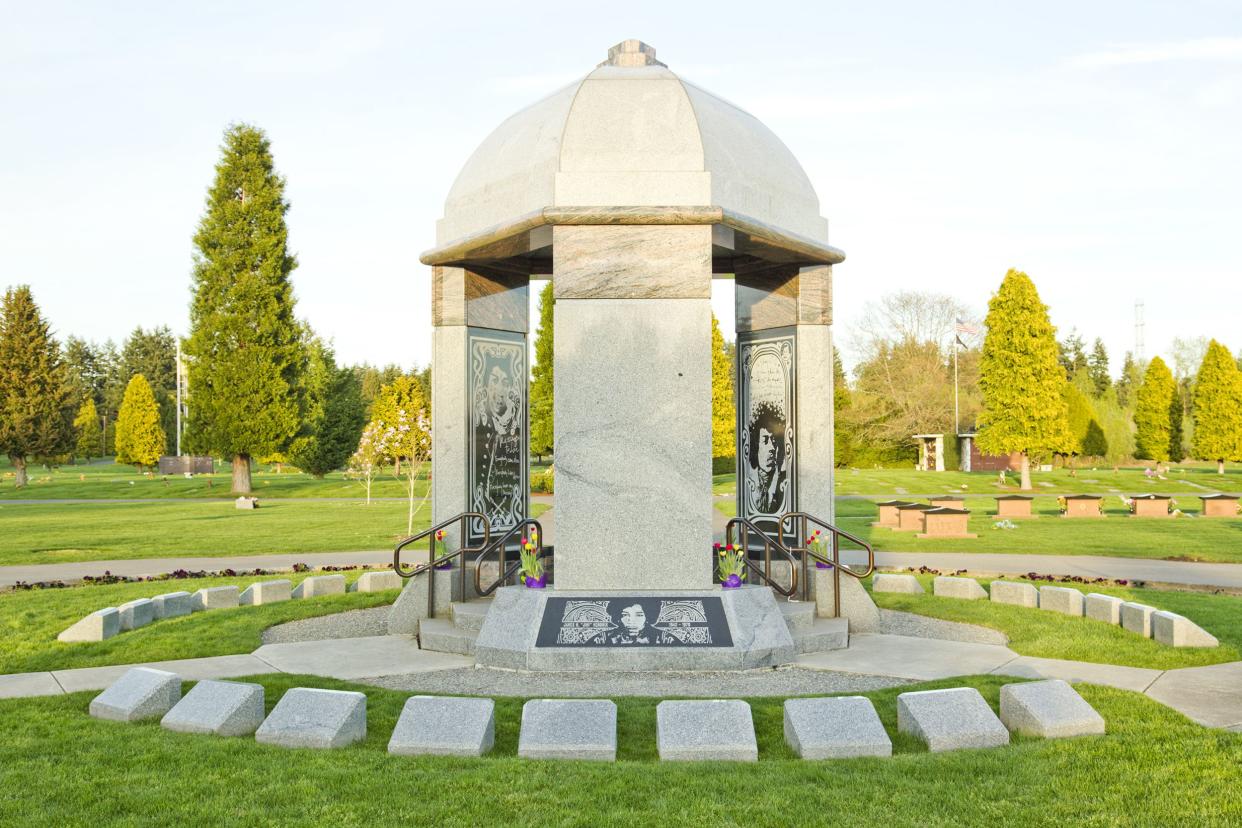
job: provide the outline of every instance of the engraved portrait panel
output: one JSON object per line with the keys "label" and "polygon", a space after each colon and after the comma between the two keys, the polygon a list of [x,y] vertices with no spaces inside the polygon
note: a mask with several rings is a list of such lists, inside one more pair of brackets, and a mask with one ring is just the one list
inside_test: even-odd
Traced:
{"label": "engraved portrait panel", "polygon": [[540,647],[728,647],[733,643],[720,598],[658,598],[633,596],[608,598],[548,598],[536,643]]}
{"label": "engraved portrait panel", "polygon": [[796,462],[794,408],[794,338],[791,333],[778,335],[767,333],[739,338],[738,355],[739,406],[738,411],[738,484],[739,514],[757,522],[761,527],[774,526],[780,514],[796,509],[794,466]]}
{"label": "engraved portrait panel", "polygon": [[[491,533],[510,528],[524,519],[527,512],[527,380],[525,343],[520,337],[510,338],[492,332],[476,334],[472,329],[469,340],[470,362],[469,404],[471,446],[468,477],[470,510],[486,515]],[[482,536],[483,527],[477,519],[471,526],[472,541]]]}

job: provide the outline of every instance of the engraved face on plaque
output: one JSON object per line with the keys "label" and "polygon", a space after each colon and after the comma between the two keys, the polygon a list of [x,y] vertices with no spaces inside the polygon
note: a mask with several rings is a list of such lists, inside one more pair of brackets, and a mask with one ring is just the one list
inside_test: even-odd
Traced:
{"label": "engraved face on plaque", "polygon": [[653,598],[647,597],[575,598],[551,598],[547,600],[536,644],[540,647],[731,647],[732,641],[721,599],[717,597]]}
{"label": "engraved face on plaque", "polygon": [[753,335],[739,341],[739,382],[739,513],[761,525],[774,525],[780,515],[795,508],[794,475],[795,452],[794,395],[794,339],[792,334],[773,335],[767,331],[764,335]]}
{"label": "engraved face on plaque", "polygon": [[[526,349],[519,336],[507,337],[498,332],[479,333],[470,334],[470,396],[469,405],[472,450],[469,455],[468,487],[471,510],[484,514],[492,533],[512,527],[526,517],[527,480],[526,451],[527,440],[526,373]],[[484,532],[480,521],[474,520],[470,528],[473,540]]]}

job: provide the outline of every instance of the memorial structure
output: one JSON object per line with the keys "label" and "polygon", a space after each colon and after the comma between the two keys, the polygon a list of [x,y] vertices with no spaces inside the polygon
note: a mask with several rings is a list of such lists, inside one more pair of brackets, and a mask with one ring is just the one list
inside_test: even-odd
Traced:
{"label": "memorial structure", "polygon": [[831,268],[845,256],[830,244],[814,187],[788,148],[754,116],[674,74],[647,44],[631,39],[615,46],[591,73],[507,118],[475,151],[453,184],[437,229],[437,246],[421,257],[432,269],[433,361],[433,516],[436,523],[466,512],[478,513],[464,539],[451,532],[444,542],[452,550],[488,531],[493,539],[528,516],[528,296],[530,278],[551,278],[555,300],[555,398],[556,538],[553,589],[501,588],[483,623],[475,651],[479,662],[513,667],[563,669],[572,664],[605,663],[616,647],[647,655],[626,657],[635,668],[725,664],[760,666],[792,659],[791,641],[769,589],[752,586],[723,592],[714,582],[712,557],[710,296],[713,277],[735,280],[738,352],[738,513],[771,531],[783,513],[801,509],[829,521],[833,518]]}

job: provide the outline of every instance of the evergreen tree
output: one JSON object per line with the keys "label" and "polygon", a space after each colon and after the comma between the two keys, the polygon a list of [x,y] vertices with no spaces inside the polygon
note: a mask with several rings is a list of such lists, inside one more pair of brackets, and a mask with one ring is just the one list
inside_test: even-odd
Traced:
{"label": "evergreen tree", "polygon": [[270,143],[261,129],[239,124],[226,130],[222,153],[194,241],[196,248],[190,335],[185,344],[190,398],[188,428],[190,440],[198,448],[232,457],[234,494],[251,491],[250,459],[284,451],[299,431],[302,405],[298,397],[306,356],[299,325],[294,316],[295,299],[289,277],[297,262],[287,247],[285,180],[274,171]]}
{"label": "evergreen tree", "polygon": [[92,457],[102,456],[103,444],[103,436],[99,416],[93,398],[87,397],[81,404],[73,424],[77,436],[76,441],[75,456],[86,459],[88,463]]}
{"label": "evergreen tree", "polygon": [[357,447],[362,430],[366,422],[366,412],[358,379],[350,368],[337,368],[332,350],[316,338],[311,342],[306,378],[307,417],[303,432],[292,444],[289,454],[290,461],[316,478],[323,478],[327,473],[343,466]]}
{"label": "evergreen tree", "polygon": [[1071,443],[1067,422],[1067,408],[1062,392],[1065,382],[1065,371],[1058,361],[1058,349],[1054,328],[1031,280],[1025,273],[1011,269],[990,301],[980,368],[979,384],[983,395],[983,406],[978,418],[980,426],[977,442],[982,452],[993,454],[1021,453],[1021,489],[1031,489],[1030,460],[1032,455],[1043,456],[1062,451]]}
{"label": "evergreen tree", "polygon": [[116,424],[116,463],[135,465],[140,470],[157,465],[166,444],[166,436],[161,425],[159,409],[150,385],[142,374],[135,374],[128,384],[119,411]]}
{"label": "evergreen tree", "polygon": [[1108,442],[1100,418],[1092,401],[1074,382],[1066,382],[1063,391],[1067,407],[1067,421],[1070,437],[1070,441],[1066,448],[1065,454],[1092,457],[1104,457],[1108,452]]}
{"label": "evergreen tree", "polygon": [[1145,367],[1136,362],[1132,353],[1127,350],[1124,360],[1121,375],[1115,385],[1118,404],[1123,408],[1128,408],[1134,401],[1134,396],[1145,375]]}
{"label": "evergreen tree", "polygon": [[1142,383],[1137,390],[1134,415],[1136,447],[1137,458],[1166,462],[1172,460],[1181,453],[1181,399],[1171,371],[1161,357],[1157,356],[1150,361]]}
{"label": "evergreen tree", "polygon": [[1204,460],[1216,460],[1219,474],[1224,474],[1224,462],[1242,460],[1242,376],[1230,352],[1213,339],[1209,344],[1196,378],[1194,389],[1194,421],[1193,448],[1196,458]]}
{"label": "evergreen tree", "polygon": [[123,343],[120,354],[120,373],[127,378],[140,373],[146,378],[151,387],[159,408],[161,425],[166,435],[175,435],[176,419],[176,340],[167,325],[146,330],[138,326]]}
{"label": "evergreen tree", "polygon": [[[389,364],[382,367],[376,367],[365,363],[352,369],[358,382],[362,399],[365,405],[368,421],[371,415],[371,409],[383,386],[390,383],[405,373],[398,364]],[[430,383],[426,382],[423,387],[430,388]]]}
{"label": "evergreen tree", "polygon": [[34,301],[28,285],[7,289],[0,307],[0,450],[7,454],[15,470],[15,486],[20,488],[27,484],[27,463],[30,458],[51,458],[69,453],[73,445],[73,389],[57,343]]}
{"label": "evergreen tree", "polygon": [[847,379],[839,353],[835,348],[833,353],[834,389],[834,466],[843,467],[850,465],[854,458],[853,429],[841,414],[849,407],[851,399]]}
{"label": "evergreen tree", "polygon": [[384,386],[372,409],[372,422],[377,424],[383,429],[393,429],[393,434],[384,434],[385,456],[388,460],[396,463],[399,475],[402,461],[419,461],[429,458],[431,412],[430,397],[416,376],[405,375]]}
{"label": "evergreen tree", "polygon": [[1076,330],[1072,330],[1066,339],[1057,343],[1059,363],[1065,371],[1067,378],[1071,377],[1080,370],[1089,367],[1083,340]]}
{"label": "evergreen tree", "polygon": [[1109,372],[1109,360],[1105,346],[1100,338],[1095,338],[1092,352],[1088,359],[1088,374],[1094,388],[1094,396],[1099,399],[1111,386],[1111,380]]}
{"label": "evergreen tree", "polygon": [[553,283],[549,281],[539,293],[539,320],[534,347],[535,355],[530,392],[530,451],[542,461],[544,455],[553,453],[555,444],[554,423],[554,303]]}
{"label": "evergreen tree", "polygon": [[725,349],[725,343],[716,318],[713,312],[711,324],[712,362],[712,454],[714,458],[731,458],[736,456],[736,414],[733,379],[731,371],[729,355]]}
{"label": "evergreen tree", "polygon": [[106,369],[100,347],[74,336],[69,336],[64,343],[63,352],[63,361],[68,372],[68,380],[73,389],[73,402],[79,406],[89,397],[98,407],[103,401],[102,395]]}

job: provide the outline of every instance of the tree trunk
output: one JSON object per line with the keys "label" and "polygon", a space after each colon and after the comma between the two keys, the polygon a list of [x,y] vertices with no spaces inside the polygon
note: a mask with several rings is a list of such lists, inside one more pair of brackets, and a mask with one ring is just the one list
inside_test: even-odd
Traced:
{"label": "tree trunk", "polygon": [[10,455],[10,459],[15,469],[15,488],[21,488],[27,485],[28,481],[26,461],[24,457]]}
{"label": "tree trunk", "polygon": [[232,465],[232,493],[242,495],[249,494],[251,490],[251,479],[250,456],[246,454],[238,454],[233,456]]}
{"label": "tree trunk", "polygon": [[1020,490],[1032,490],[1030,470],[1030,462],[1028,453],[1024,452],[1021,454],[1020,471]]}
{"label": "tree trunk", "polygon": [[1224,475],[1225,471],[1225,464],[1224,460],[1218,460],[1217,470],[1219,475]]}

